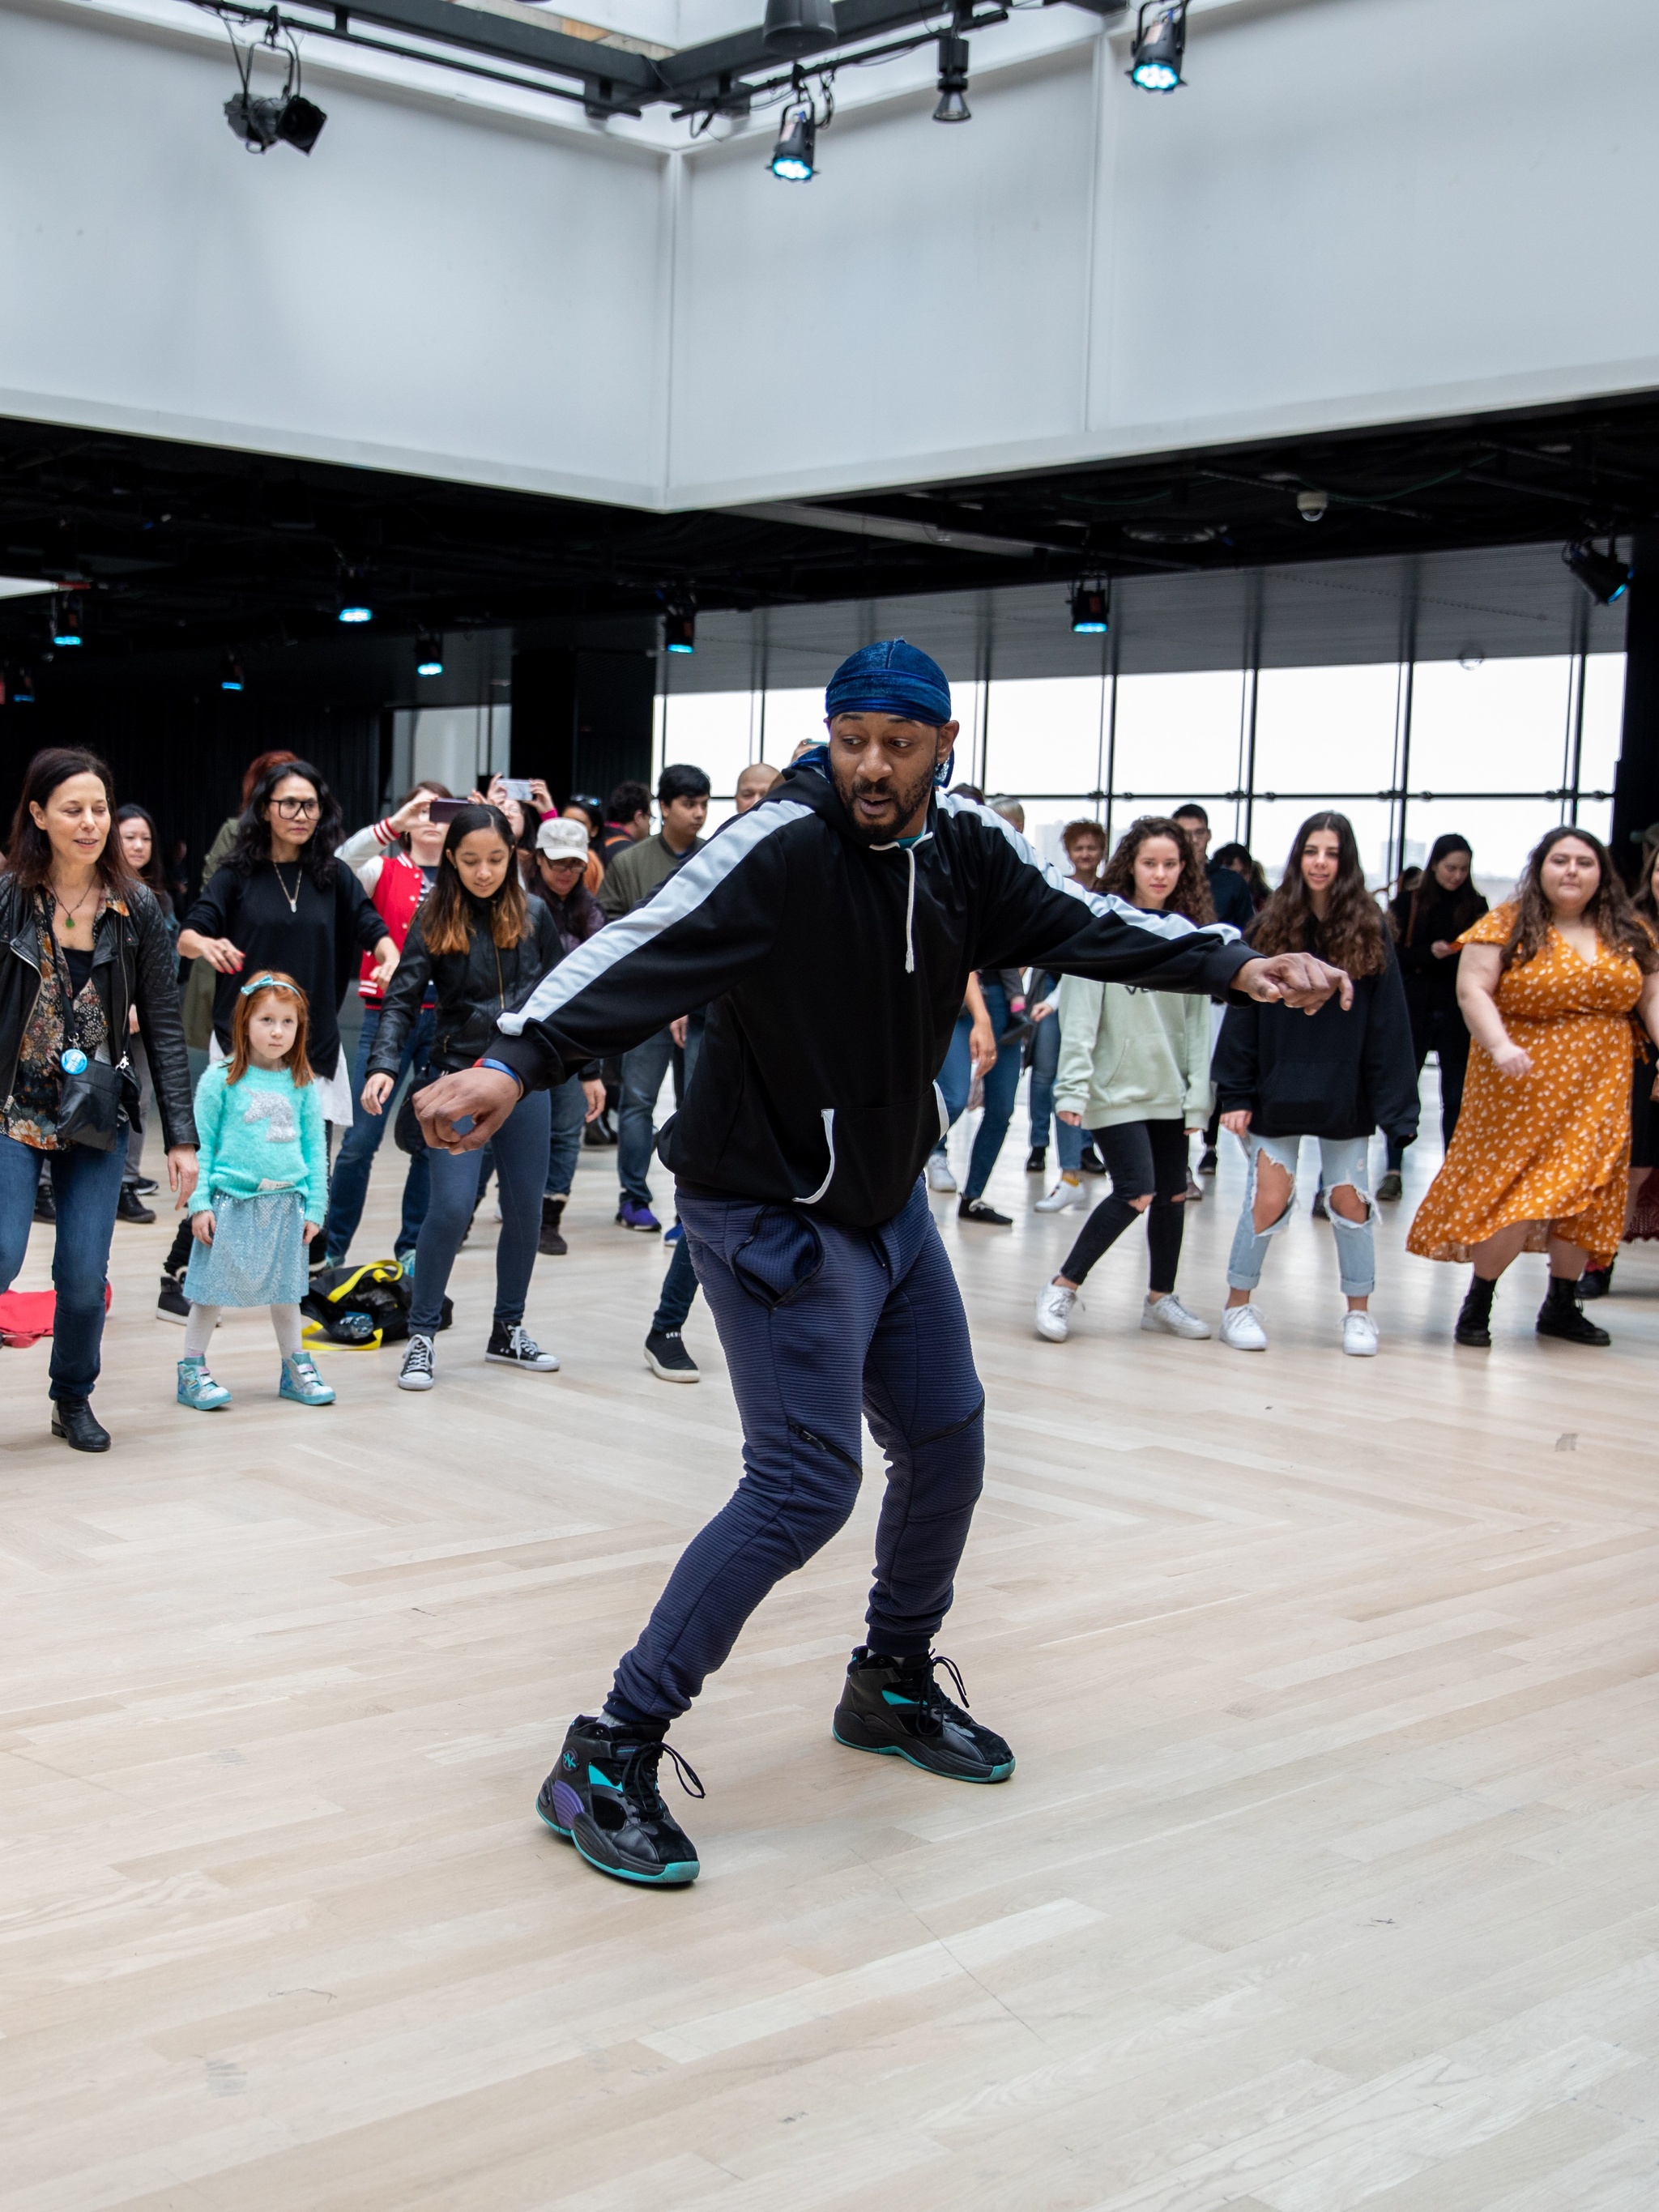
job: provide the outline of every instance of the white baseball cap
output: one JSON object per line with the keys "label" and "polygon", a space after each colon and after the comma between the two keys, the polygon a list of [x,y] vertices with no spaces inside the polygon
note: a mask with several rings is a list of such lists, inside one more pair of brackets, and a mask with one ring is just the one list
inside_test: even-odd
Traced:
{"label": "white baseball cap", "polygon": [[536,843],[538,851],[552,860],[580,860],[586,863],[589,850],[589,835],[583,823],[573,818],[553,817],[544,820],[538,831]]}

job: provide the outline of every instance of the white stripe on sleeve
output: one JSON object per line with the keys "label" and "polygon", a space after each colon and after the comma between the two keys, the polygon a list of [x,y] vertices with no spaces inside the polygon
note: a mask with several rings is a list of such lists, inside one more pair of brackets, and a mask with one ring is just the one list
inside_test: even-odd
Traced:
{"label": "white stripe on sleeve", "polygon": [[1114,894],[1091,892],[1071,878],[1061,876],[1054,865],[1042,860],[1024,836],[1006,819],[991,809],[949,793],[938,801],[942,809],[956,815],[975,815],[998,831],[1012,844],[1021,859],[1037,871],[1050,886],[1085,902],[1097,915],[1113,914],[1125,922],[1170,940],[1195,932],[1207,935],[1221,945],[1237,941],[1240,933],[1232,926],[1219,922],[1200,926],[1181,915],[1155,914],[1139,908]]}
{"label": "white stripe on sleeve", "polygon": [[530,1023],[546,1020],[621,961],[696,911],[771,835],[810,815],[813,810],[795,800],[766,800],[726,824],[644,903],[601,929],[544,975],[522,1006],[501,1013],[496,1025],[507,1035],[519,1036]]}

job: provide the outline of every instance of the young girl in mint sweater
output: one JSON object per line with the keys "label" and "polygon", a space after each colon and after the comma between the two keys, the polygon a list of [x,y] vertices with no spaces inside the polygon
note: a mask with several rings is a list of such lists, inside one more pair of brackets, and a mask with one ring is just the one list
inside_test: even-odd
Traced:
{"label": "young girl in mint sweater", "polygon": [[209,1412],[229,1406],[232,1394],[210,1375],[205,1355],[223,1308],[269,1305],[282,1358],[279,1396],[307,1406],[327,1406],[335,1399],[301,1342],[301,1305],[308,1285],[306,1247],[318,1233],[326,1212],[327,1167],[324,1117],[307,1055],[307,1003],[303,988],[282,971],[263,970],[241,987],[233,1015],[231,1057],[207,1069],[195,1093],[200,1171],[191,1209],[193,1245],[183,1289],[191,1305],[176,1389],[179,1404]]}

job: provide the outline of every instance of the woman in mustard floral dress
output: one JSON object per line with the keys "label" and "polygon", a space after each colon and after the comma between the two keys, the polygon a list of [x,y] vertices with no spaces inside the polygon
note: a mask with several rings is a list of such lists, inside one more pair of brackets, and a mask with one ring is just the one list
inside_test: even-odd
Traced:
{"label": "woman in mustard floral dress", "polygon": [[1461,1117],[1444,1161],[1411,1227],[1407,1249],[1429,1259],[1474,1262],[1474,1276],[1454,1331],[1459,1344],[1489,1348],[1491,1309],[1497,1279],[1522,1250],[1548,1251],[1551,1279],[1536,1332],[1579,1343],[1607,1345],[1611,1338],[1583,1315],[1579,1283],[1587,1265],[1604,1266],[1616,1251],[1623,1228],[1630,1142],[1630,1096],[1635,1014],[1659,1035],[1659,945],[1632,907],[1601,842],[1581,830],[1564,826],[1548,833],[1530,854],[1516,896],[1463,933],[1457,998],[1474,1040]]}

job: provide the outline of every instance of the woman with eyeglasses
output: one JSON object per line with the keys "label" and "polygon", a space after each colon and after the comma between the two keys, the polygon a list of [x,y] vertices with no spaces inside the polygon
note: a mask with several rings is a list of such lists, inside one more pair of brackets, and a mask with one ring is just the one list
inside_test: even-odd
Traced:
{"label": "woman with eyeglasses", "polygon": [[[397,944],[353,870],[335,859],[343,829],[340,805],[315,767],[298,759],[271,764],[254,785],[228,859],[210,878],[185,917],[178,944],[181,957],[205,960],[216,973],[210,1062],[229,1057],[234,1009],[245,974],[271,968],[292,976],[305,992],[310,1018],[307,1053],[325,1120],[349,1130],[354,1115],[351,1085],[338,1031],[337,1008],[356,972],[358,951],[372,953],[375,964],[366,980],[382,989],[398,963]],[[190,1255],[188,1236],[175,1242],[161,1285],[157,1316],[185,1322],[190,1310],[179,1282]]]}

